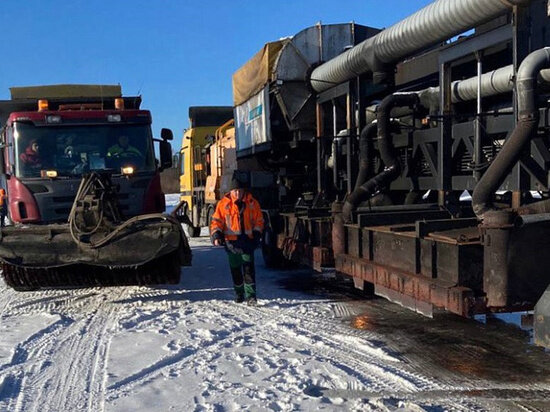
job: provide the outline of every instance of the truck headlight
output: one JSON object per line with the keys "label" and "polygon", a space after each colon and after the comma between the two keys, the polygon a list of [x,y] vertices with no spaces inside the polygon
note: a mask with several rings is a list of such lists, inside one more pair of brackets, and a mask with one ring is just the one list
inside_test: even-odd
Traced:
{"label": "truck headlight", "polygon": [[132,175],[135,171],[134,167],[132,166],[123,166],[121,169],[121,173],[124,175]]}
{"label": "truck headlight", "polygon": [[50,178],[52,179],[57,177],[58,176],[58,172],[55,170],[41,170],[41,172],[40,173],[42,178]]}

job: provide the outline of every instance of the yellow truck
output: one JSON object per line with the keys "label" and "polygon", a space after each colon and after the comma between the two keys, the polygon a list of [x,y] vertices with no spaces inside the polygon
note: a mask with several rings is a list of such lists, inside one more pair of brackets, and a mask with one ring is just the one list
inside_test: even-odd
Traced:
{"label": "yellow truck", "polygon": [[189,108],[190,127],[184,131],[181,148],[179,154],[180,190],[180,202],[175,211],[182,222],[187,223],[189,237],[199,237],[201,228],[207,226],[209,221],[209,217],[213,212],[212,208],[217,200],[207,202],[206,195],[207,178],[211,172],[212,164],[212,157],[210,153],[210,148],[215,141],[216,130],[233,118],[233,108],[229,106],[195,106]]}

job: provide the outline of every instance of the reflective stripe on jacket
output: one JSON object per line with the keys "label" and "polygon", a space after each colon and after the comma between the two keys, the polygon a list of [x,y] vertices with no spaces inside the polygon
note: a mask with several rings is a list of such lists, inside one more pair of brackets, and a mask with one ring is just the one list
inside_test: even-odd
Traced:
{"label": "reflective stripe on jacket", "polygon": [[262,232],[264,225],[263,216],[258,202],[253,198],[251,194],[246,193],[242,200],[244,204],[243,217],[244,228],[241,230],[239,207],[232,200],[230,194],[226,194],[218,203],[215,211],[212,217],[210,228],[211,235],[215,235],[215,231],[223,234],[226,240],[236,240],[241,233],[246,234],[249,238],[253,238],[253,231]]}

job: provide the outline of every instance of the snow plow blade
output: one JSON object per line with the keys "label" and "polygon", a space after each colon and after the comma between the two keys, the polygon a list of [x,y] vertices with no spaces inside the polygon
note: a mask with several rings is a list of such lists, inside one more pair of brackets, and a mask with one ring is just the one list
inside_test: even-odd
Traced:
{"label": "snow plow blade", "polygon": [[135,217],[125,222],[108,235],[100,234],[90,238],[90,243],[76,243],[69,224],[34,225],[2,228],[0,232],[0,259],[2,263],[3,275],[7,284],[17,290],[32,290],[41,288],[171,284],[179,283],[181,266],[189,266],[191,262],[191,253],[187,240],[180,223],[170,215],[153,214]]}

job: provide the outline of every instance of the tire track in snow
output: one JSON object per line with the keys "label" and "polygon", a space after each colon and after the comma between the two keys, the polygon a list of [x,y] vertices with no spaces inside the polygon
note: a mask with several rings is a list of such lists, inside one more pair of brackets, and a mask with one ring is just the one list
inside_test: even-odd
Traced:
{"label": "tire track in snow", "polygon": [[71,323],[70,320],[62,318],[50,325],[34,334],[15,348],[14,353],[10,362],[0,367],[0,375],[4,376],[2,388],[0,391],[0,407],[2,404],[2,399],[7,399],[6,410],[23,410],[21,406],[24,396],[24,389],[26,385],[27,375],[29,370],[38,370],[46,361],[46,353],[54,341],[63,331],[67,325]]}
{"label": "tire track in snow", "polygon": [[[67,315],[73,313],[77,316],[81,309],[85,309],[90,299],[98,295],[98,291],[90,291],[86,290],[76,290],[66,293],[60,294],[60,291],[46,291],[40,294],[38,298],[23,300],[10,308],[10,316],[15,316],[48,313],[63,313]],[[38,292],[29,292],[35,294]]]}
{"label": "tire track in snow", "polygon": [[[399,378],[401,382],[406,384],[401,392],[394,387],[389,390],[383,390],[378,393],[355,387],[350,387],[327,391],[333,395],[345,398],[353,398],[353,393],[359,389],[358,395],[364,394],[378,398],[402,398],[408,400],[435,401],[449,410],[485,410],[486,401],[483,393],[491,395],[510,392],[509,398],[518,394],[526,396],[532,394],[540,400],[544,399],[548,391],[547,386],[543,385],[494,384],[480,387],[480,382],[476,381],[471,383],[465,382],[462,375],[451,373],[444,379],[433,380],[418,372],[421,366],[400,362],[379,362],[385,360],[374,353],[374,357],[364,353],[365,344],[356,345],[358,341],[364,343],[377,336],[363,330],[349,329],[344,324],[323,320],[318,310],[298,314],[299,320],[289,326],[289,331],[296,327],[302,332],[295,335],[301,337],[309,335],[311,339],[320,338],[328,342],[330,348],[339,348],[335,355],[337,359],[346,358],[342,354],[351,355],[352,362],[357,359],[363,364],[379,367],[382,372],[386,371],[391,373],[392,379]],[[445,394],[453,394],[452,398]]]}
{"label": "tire track in snow", "polygon": [[[57,372],[44,382],[44,387],[55,388],[56,397],[44,399],[48,410],[77,410],[100,411],[104,410],[103,388],[106,372],[108,359],[106,357],[110,340],[109,332],[117,321],[120,307],[111,301],[126,297],[129,292],[129,288],[122,289],[112,289],[107,293],[100,295],[102,299],[97,299],[97,305],[93,313],[86,318],[83,323],[78,323],[65,341],[59,342],[65,352],[60,363],[67,362],[66,371],[61,378]],[[116,292],[115,299],[111,296]],[[91,335],[95,339],[90,339]]]}
{"label": "tire track in snow", "polygon": [[[209,342],[203,344],[201,347],[194,350],[186,347],[180,349],[174,354],[164,357],[155,363],[127,377],[122,379],[108,387],[106,397],[107,401],[111,401],[130,394],[135,388],[141,386],[158,377],[165,374],[170,370],[176,367],[183,365],[191,359],[201,356],[202,353],[212,347],[216,348],[223,343],[241,336],[247,333],[249,329],[254,327],[255,325],[242,322],[242,327],[232,329],[228,334],[223,334]],[[218,310],[220,305],[223,305],[225,310],[225,305],[218,302],[209,302],[209,310]]]}
{"label": "tire track in snow", "polygon": [[9,306],[16,292],[10,289],[6,285],[1,274],[2,272],[0,269],[0,321],[3,316],[5,311]]}
{"label": "tire track in snow", "polygon": [[[330,319],[310,316],[306,313],[292,313],[288,314],[284,313],[279,317],[282,321],[276,326],[285,328],[290,338],[301,339],[312,342],[320,342],[324,344],[322,349],[315,347],[315,354],[323,357],[337,366],[352,370],[367,377],[375,376],[380,380],[378,387],[385,389],[389,387],[395,389],[395,384],[399,383],[404,390],[413,391],[424,390],[425,388],[442,389],[438,384],[418,374],[405,371],[401,362],[385,353],[382,349],[373,347],[368,342],[368,337],[364,333],[360,334],[340,322],[335,322]],[[258,321],[265,317],[264,308],[250,308],[258,313]],[[334,363],[333,359],[342,359],[346,362],[341,365]],[[354,344],[349,342],[350,335],[355,335],[357,339]],[[285,312],[291,311],[294,309],[286,309]],[[275,310],[270,308],[265,308],[271,311]],[[359,346],[356,342],[362,342]],[[399,363],[399,367],[393,366]]]}
{"label": "tire track in snow", "polygon": [[[320,319],[311,320],[301,314],[297,317],[293,307],[282,311],[266,307],[246,307],[218,301],[209,303],[209,309],[225,314],[229,313],[247,326],[234,330],[229,334],[207,343],[193,351],[183,347],[177,354],[168,356],[130,376],[111,385],[108,389],[107,400],[113,400],[127,395],[137,388],[162,375],[168,375],[170,370],[186,365],[204,357],[206,352],[219,353],[228,342],[239,340],[244,337],[252,338],[270,344],[276,343],[279,348],[291,348],[296,346],[297,339],[304,338],[308,340],[315,339],[324,343],[323,350],[309,342],[307,348],[311,348],[311,356],[336,368],[341,370],[347,375],[354,378],[356,382],[343,389],[362,389],[368,387],[377,391],[395,390],[396,380],[400,382],[402,390],[419,391],[428,388],[433,390],[442,388],[422,376],[404,372],[396,367],[387,368],[387,364],[392,358],[374,349],[372,353],[363,353],[354,346],[332,336],[337,332],[343,335],[349,331],[348,327],[337,321],[324,320],[323,325],[319,324]],[[321,328],[329,331],[320,332]],[[333,361],[338,358],[339,362]]]}
{"label": "tire track in snow", "polygon": [[[339,319],[321,317],[314,307],[313,312],[297,313],[296,307],[281,309],[277,307],[244,307],[221,301],[208,303],[208,309],[216,312],[220,315],[229,314],[241,322],[244,326],[205,344],[195,350],[183,347],[175,354],[163,358],[157,362],[107,387],[107,402],[130,395],[138,387],[145,385],[159,376],[170,376],[171,372],[178,369],[198,370],[206,365],[205,359],[216,359],[216,354],[223,353],[224,346],[248,339],[263,344],[268,344],[277,349],[270,354],[277,357],[276,352],[295,347],[297,341],[304,340],[312,356],[322,363],[330,364],[334,368],[342,370],[350,379],[345,379],[343,386],[332,389],[335,393],[365,392],[367,387],[370,393],[379,393],[375,400],[392,393],[401,393],[410,394],[411,399],[429,399],[429,394],[443,393],[448,390],[457,390],[453,385],[432,380],[416,371],[375,345],[370,344],[371,339],[378,340],[378,336],[364,331],[351,329]],[[477,409],[484,409],[473,399],[453,399],[452,402],[443,402],[446,410],[467,411]],[[436,396],[435,400],[440,406],[443,400]],[[202,307],[195,310],[200,313]],[[258,359],[263,362],[268,359]],[[339,313],[348,313],[344,310]]]}
{"label": "tire track in snow", "polygon": [[[107,371],[107,358],[112,329],[117,320],[122,306],[111,302],[127,296],[131,288],[112,288],[108,290],[77,290],[60,295],[59,291],[47,291],[20,303],[9,316],[16,316],[22,313],[29,314],[36,312],[60,312],[65,314],[54,329],[40,331],[30,338],[19,353],[28,353],[24,357],[18,354],[19,363],[14,371],[24,377],[19,381],[17,397],[13,394],[10,405],[17,411],[40,411],[44,410],[61,411],[86,410],[95,412],[104,410],[104,387]],[[67,314],[72,314],[73,318],[68,318]]]}

